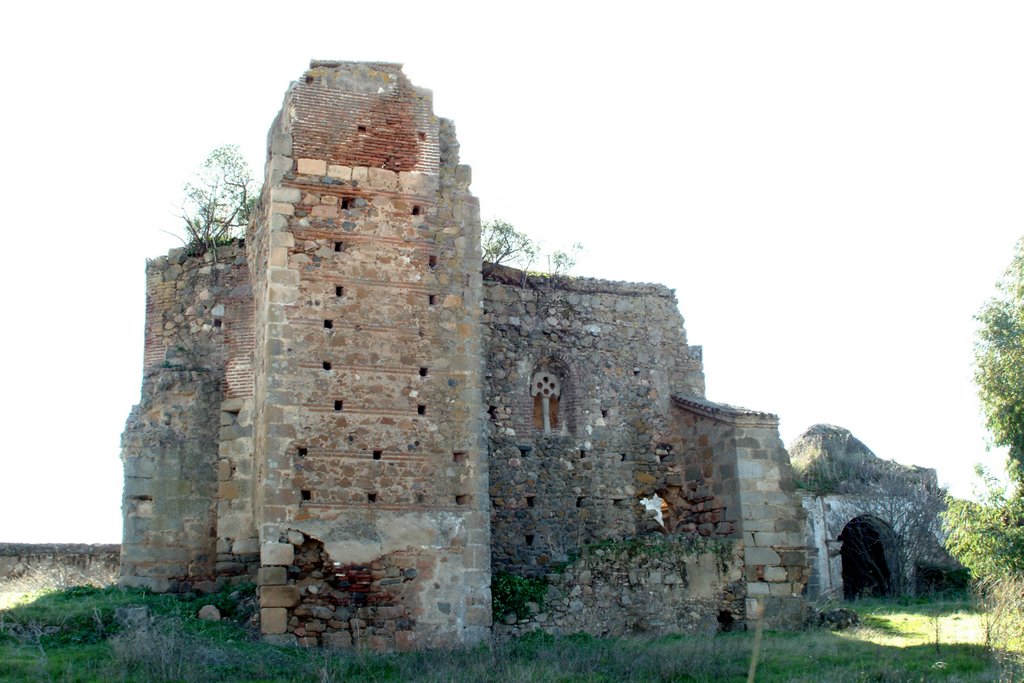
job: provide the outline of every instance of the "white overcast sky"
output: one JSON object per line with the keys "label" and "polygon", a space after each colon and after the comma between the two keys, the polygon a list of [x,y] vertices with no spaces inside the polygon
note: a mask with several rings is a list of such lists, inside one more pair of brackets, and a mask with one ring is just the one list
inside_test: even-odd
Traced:
{"label": "white overcast sky", "polygon": [[958,494],[969,495],[974,463],[1000,468],[1003,453],[988,450],[972,379],[973,315],[990,295],[1024,229],[1024,4],[1016,2],[582,2],[578,3],[302,2],[49,3],[41,1],[5,7],[0,50],[4,259],[0,274],[4,305],[0,351],[6,366],[0,396],[0,541],[119,541],[120,531],[119,436],[141,383],[145,260],[175,246],[181,185],[212,148],[236,142],[261,175],[266,131],[288,86],[314,58],[399,61],[416,84],[433,89],[437,114],[454,119],[485,218],[502,217],[551,246],[585,244],[576,273],[614,279],[663,282],[676,290],[690,343],[703,345],[709,399],[779,413],[786,444],[816,421],[845,426],[882,457],[929,466]]}

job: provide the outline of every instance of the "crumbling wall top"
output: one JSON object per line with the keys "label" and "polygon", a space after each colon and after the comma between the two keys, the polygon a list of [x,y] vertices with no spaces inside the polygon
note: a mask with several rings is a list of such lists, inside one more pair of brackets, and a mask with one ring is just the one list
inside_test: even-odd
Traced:
{"label": "crumbling wall top", "polygon": [[439,165],[438,119],[433,115],[431,91],[413,86],[396,63],[313,60],[301,80],[291,86],[286,107],[294,141],[293,158],[324,160],[330,165],[376,168],[399,172],[437,173]]}

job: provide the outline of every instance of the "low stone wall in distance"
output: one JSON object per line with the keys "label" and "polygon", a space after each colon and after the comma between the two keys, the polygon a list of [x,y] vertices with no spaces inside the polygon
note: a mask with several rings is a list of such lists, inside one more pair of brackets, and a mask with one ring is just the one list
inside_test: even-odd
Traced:
{"label": "low stone wall in distance", "polygon": [[108,576],[111,580],[116,576],[120,560],[120,544],[40,544],[0,543],[0,581],[15,579],[38,574],[68,575],[69,573],[80,574],[85,578],[93,578],[100,580]]}
{"label": "low stone wall in distance", "polygon": [[679,633],[705,634],[745,627],[745,588],[742,579],[742,544],[736,540],[687,536],[652,536],[626,541],[586,546],[579,558],[569,563],[562,572],[547,574],[548,589],[542,601],[526,603],[528,614],[517,616],[513,611],[495,616],[494,637],[500,641],[539,630],[556,636],[583,633],[596,636],[651,635],[656,636]]}

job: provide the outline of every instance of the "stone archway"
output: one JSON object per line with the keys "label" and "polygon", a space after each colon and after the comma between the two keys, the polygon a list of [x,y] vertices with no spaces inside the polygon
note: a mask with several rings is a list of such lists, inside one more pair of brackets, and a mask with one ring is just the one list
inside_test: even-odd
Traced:
{"label": "stone archway", "polygon": [[852,600],[861,597],[891,595],[893,590],[891,558],[891,549],[887,545],[890,535],[886,533],[888,528],[884,522],[871,516],[863,515],[854,518],[847,523],[838,537],[842,543],[841,550],[843,593],[845,599]]}

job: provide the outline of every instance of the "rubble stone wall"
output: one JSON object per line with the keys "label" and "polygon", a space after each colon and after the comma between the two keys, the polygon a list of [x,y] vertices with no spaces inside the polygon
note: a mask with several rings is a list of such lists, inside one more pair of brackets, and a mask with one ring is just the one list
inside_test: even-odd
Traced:
{"label": "rubble stone wall", "polygon": [[596,636],[624,636],[634,634],[654,636],[680,633],[705,634],[745,627],[745,595],[741,544],[735,541],[696,538],[692,537],[649,537],[622,543],[607,543],[588,548],[562,571],[547,576],[550,585],[542,603],[528,604],[531,614],[522,620],[512,613],[495,625],[495,637],[500,640],[536,631],[559,635],[586,633]]}
{"label": "rubble stone wall", "polygon": [[[182,248],[147,263],[147,303],[144,372],[140,403],[131,411],[122,440],[122,458],[125,468],[121,583],[166,591],[189,587],[193,582],[214,581],[218,574],[218,549],[218,500],[224,492],[218,471],[221,437],[225,427],[236,438],[245,428],[222,424],[221,407],[227,396],[241,402],[251,391],[251,293],[244,251],[240,245],[228,245],[192,258]],[[237,526],[239,535],[254,536],[251,513],[242,505],[245,521]],[[246,573],[245,559],[251,564],[255,556],[240,557],[242,570],[232,570],[233,575]],[[240,454],[238,466],[244,471],[248,455]],[[236,497],[247,497],[241,490]]]}
{"label": "rubble stone wall", "polygon": [[[703,394],[704,383],[699,347],[688,347],[674,294],[666,287],[571,278],[528,276],[513,269],[488,266],[484,298],[484,329],[486,350],[485,401],[490,422],[490,492],[492,507],[492,560],[494,568],[525,575],[542,575],[551,562],[562,561],[584,544],[607,539],[621,539],[638,533],[643,515],[638,498],[649,495],[672,453],[661,441],[669,429],[670,396],[676,392]],[[541,398],[532,390],[537,380],[548,375],[557,385],[559,395],[549,398],[549,431],[543,427]]]}

